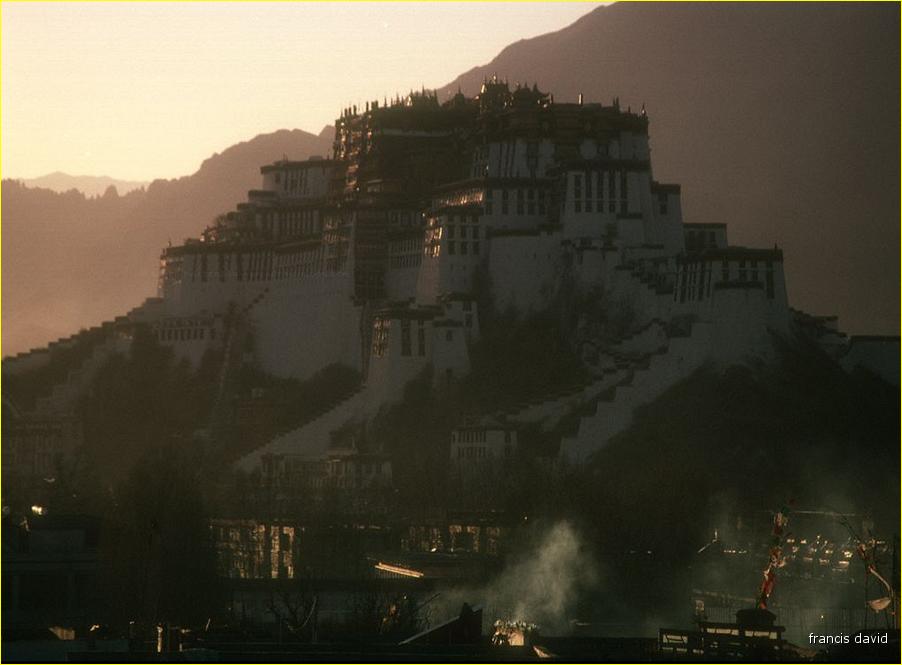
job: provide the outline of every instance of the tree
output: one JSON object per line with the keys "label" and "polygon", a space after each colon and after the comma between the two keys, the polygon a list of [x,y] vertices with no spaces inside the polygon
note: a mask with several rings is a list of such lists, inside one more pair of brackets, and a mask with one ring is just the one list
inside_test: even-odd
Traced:
{"label": "tree", "polygon": [[282,627],[286,628],[292,637],[299,640],[306,637],[312,642],[316,641],[316,615],[319,598],[314,590],[310,579],[296,579],[288,586],[283,586],[278,590],[271,591],[266,604],[266,611],[274,617],[279,626],[279,637],[283,638]]}
{"label": "tree", "polygon": [[116,620],[152,623],[167,622],[186,625],[197,625],[216,613],[221,599],[209,527],[198,483],[197,460],[174,445],[166,445],[146,452],[133,467],[125,480],[114,489],[102,533],[103,562],[105,569],[106,593],[114,624]]}

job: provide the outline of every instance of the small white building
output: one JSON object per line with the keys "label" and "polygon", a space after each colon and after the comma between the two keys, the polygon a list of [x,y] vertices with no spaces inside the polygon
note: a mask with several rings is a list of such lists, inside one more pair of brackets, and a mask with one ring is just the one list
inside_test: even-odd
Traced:
{"label": "small white building", "polygon": [[353,447],[329,449],[325,455],[315,457],[287,454],[264,454],[261,466],[264,483],[271,487],[289,494],[293,492],[308,492],[333,488],[356,491],[360,491],[390,487],[392,480],[392,467],[390,458],[386,455],[361,451]]}
{"label": "small white building", "polygon": [[450,460],[460,470],[477,468],[485,462],[500,461],[513,458],[518,450],[518,432],[515,426],[491,417],[468,420],[451,432]]}
{"label": "small white building", "polygon": [[446,384],[462,376],[470,370],[468,344],[478,325],[472,301],[456,299],[442,306],[416,307],[399,306],[385,308],[374,314],[367,380],[369,387],[379,395],[381,403],[388,402],[400,397],[406,384],[431,365],[435,383]]}
{"label": "small white building", "polygon": [[36,414],[23,415],[14,413],[4,408],[4,430],[2,440],[2,475],[4,483],[23,484],[39,483],[45,479],[53,479],[70,464],[83,442],[82,422],[75,416],[68,414],[40,415]]}

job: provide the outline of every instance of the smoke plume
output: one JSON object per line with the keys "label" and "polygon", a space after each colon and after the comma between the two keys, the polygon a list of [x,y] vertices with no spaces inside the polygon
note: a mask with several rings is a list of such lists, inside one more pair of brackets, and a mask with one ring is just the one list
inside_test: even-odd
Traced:
{"label": "smoke plume", "polygon": [[497,619],[521,620],[536,624],[544,634],[564,634],[570,631],[569,622],[574,619],[580,597],[599,583],[599,574],[595,561],[585,550],[577,530],[564,520],[537,534],[535,545],[520,557],[516,557],[500,574],[481,588],[459,588],[444,594],[438,612],[449,616],[457,613],[463,602],[484,607],[484,619],[489,625]]}

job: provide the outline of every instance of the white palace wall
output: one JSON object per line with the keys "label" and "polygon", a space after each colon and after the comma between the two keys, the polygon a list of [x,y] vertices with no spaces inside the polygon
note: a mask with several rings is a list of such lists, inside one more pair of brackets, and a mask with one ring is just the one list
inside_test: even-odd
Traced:
{"label": "white palace wall", "polygon": [[386,296],[389,301],[403,301],[412,300],[416,298],[419,276],[422,263],[414,267],[394,268],[387,269],[385,273],[385,288]]}
{"label": "white palace wall", "polygon": [[307,276],[304,280],[271,281],[269,291],[249,312],[254,331],[256,357],[264,371],[280,377],[308,378],[319,370],[332,363],[342,363],[360,371],[362,367],[361,340],[361,308],[353,303],[351,277],[348,271]]}
{"label": "white palace wall", "polygon": [[180,283],[167,286],[163,294],[166,317],[191,316],[201,311],[224,313],[232,302],[236,307],[243,307],[264,291],[272,283],[268,280],[238,281],[232,279],[221,281],[214,275],[207,281],[192,281],[185,279]]}
{"label": "white palace wall", "polygon": [[503,311],[512,307],[524,314],[547,307],[555,294],[557,278],[561,275],[561,235],[556,233],[537,233],[533,235],[508,235],[496,236],[491,239],[488,267],[496,311]]}

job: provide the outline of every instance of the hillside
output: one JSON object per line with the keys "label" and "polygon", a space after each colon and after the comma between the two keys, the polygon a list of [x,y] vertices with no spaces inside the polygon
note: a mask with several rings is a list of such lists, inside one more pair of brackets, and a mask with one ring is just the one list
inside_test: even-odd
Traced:
{"label": "hillside", "polygon": [[890,532],[899,521],[899,391],[870,374],[858,372],[848,375],[818,350],[804,345],[784,348],[781,362],[771,369],[738,367],[722,372],[701,370],[636,412],[633,425],[594,457],[587,482],[575,492],[577,504],[610,506],[599,536],[621,538],[653,549],[685,554],[693,552],[709,531],[730,515],[773,509],[792,499],[800,508],[872,514],[881,532]]}
{"label": "hillside", "polygon": [[155,180],[144,190],[137,190],[121,196],[90,198],[76,191],[58,193],[45,189],[30,189],[11,179],[2,181],[3,215],[3,355],[7,355],[29,349],[125,312],[155,292],[159,251],[168,241],[181,242],[185,237],[197,235],[216,214],[232,209],[260,181],[259,166],[284,157],[302,159],[315,154],[326,155],[331,148],[332,129],[327,127],[319,136],[299,130],[279,130],[230,147],[204,161],[196,173],[175,180]]}
{"label": "hillside", "polygon": [[461,88],[467,94],[477,93],[483,78],[494,73],[512,82],[535,81],[559,100],[574,101],[581,91],[587,100],[609,103],[615,95],[634,109],[647,104],[656,179],[683,184],[684,219],[692,222],[728,222],[731,243],[758,246],[780,245],[785,251],[790,303],[812,313],[838,314],[842,328],[854,333],[899,334],[899,270],[899,6],[852,3],[808,5],[625,3],[598,8],[564,30],[511,44],[488,64],[465,73],[440,91],[440,100]]}
{"label": "hillside", "polygon": [[[802,344],[784,347],[781,362],[772,368],[735,367],[725,371],[703,368],[636,412],[632,427],[610,441],[587,466],[571,469],[550,489],[535,483],[523,486],[516,505],[534,509],[529,520],[565,520],[575,523],[607,573],[599,611],[659,627],[663,621],[676,626],[688,621],[688,596],[700,578],[708,580],[715,590],[750,597],[759,582],[765,552],[751,548],[753,554],[730,561],[698,558],[699,548],[709,542],[716,529],[728,542],[765,543],[771,511],[790,505],[790,529],[804,534],[814,521],[845,538],[845,530],[835,519],[817,518],[805,512],[871,515],[877,535],[891,538],[899,525],[899,390],[865,373],[846,374],[818,350]],[[776,594],[777,602],[823,602],[825,607],[842,606],[844,585],[827,586],[815,580],[783,577],[781,572]],[[854,605],[860,602],[860,589],[854,589]]]}

